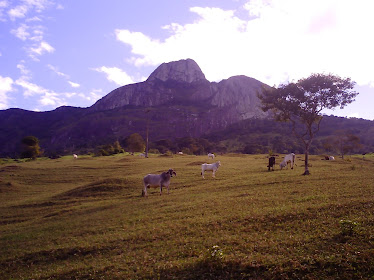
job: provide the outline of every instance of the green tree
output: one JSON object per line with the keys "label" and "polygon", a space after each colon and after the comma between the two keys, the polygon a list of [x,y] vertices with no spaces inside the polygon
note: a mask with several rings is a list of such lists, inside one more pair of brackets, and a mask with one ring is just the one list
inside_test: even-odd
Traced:
{"label": "green tree", "polygon": [[29,158],[36,159],[36,157],[40,155],[41,151],[40,153],[39,139],[34,136],[26,136],[21,140],[22,150],[21,154],[21,158]]}
{"label": "green tree", "polygon": [[262,103],[262,109],[265,111],[272,111],[277,121],[290,121],[292,124],[292,130],[294,134],[303,144],[305,157],[305,170],[303,175],[310,175],[308,164],[309,150],[313,139],[319,129],[322,118],[322,110],[327,109],[333,109],[337,107],[343,108],[348,104],[353,102],[358,93],[352,90],[355,84],[349,77],[344,79],[331,74],[313,74],[307,78],[301,79],[295,83],[282,84],[277,88],[265,88],[258,95]]}
{"label": "green tree", "polygon": [[122,149],[122,148],[118,140],[116,140],[113,145],[114,153],[117,154],[123,152]]}
{"label": "green tree", "polygon": [[355,150],[356,148],[360,148],[361,146],[359,137],[353,134],[348,131],[340,130],[334,132],[334,134],[335,134],[333,142],[335,147],[340,155],[342,159],[344,159],[344,155]]}
{"label": "green tree", "polygon": [[128,151],[131,152],[144,152],[145,146],[145,142],[143,138],[140,134],[136,133],[132,133],[129,137],[126,138],[126,146]]}

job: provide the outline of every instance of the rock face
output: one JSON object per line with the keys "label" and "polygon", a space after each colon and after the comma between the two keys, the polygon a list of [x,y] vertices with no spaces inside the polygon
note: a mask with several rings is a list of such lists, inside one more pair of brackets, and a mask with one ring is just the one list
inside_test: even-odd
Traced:
{"label": "rock face", "polygon": [[210,111],[219,108],[225,108],[229,123],[250,118],[263,118],[267,116],[259,107],[260,103],[256,93],[261,92],[262,87],[268,87],[261,82],[245,76],[235,76],[217,83],[206,80],[205,76],[195,61],[189,59],[179,61],[161,64],[149,77],[145,82],[134,84],[124,86],[116,89],[95,103],[90,109],[96,111],[113,109],[129,105],[135,106],[152,107],[163,105],[181,105],[194,103],[195,107],[203,104],[210,107]]}
{"label": "rock face", "polygon": [[205,76],[198,65],[194,60],[190,59],[185,59],[187,60],[182,60],[168,63],[164,63],[159,66],[149,77],[146,81],[151,82],[157,80],[163,81],[164,82],[169,81],[173,81],[189,83],[197,82],[202,81],[206,81]]}

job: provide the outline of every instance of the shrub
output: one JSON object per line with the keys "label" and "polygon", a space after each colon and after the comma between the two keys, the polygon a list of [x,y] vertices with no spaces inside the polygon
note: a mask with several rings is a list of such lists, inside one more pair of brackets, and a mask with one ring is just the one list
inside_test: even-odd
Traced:
{"label": "shrub", "polygon": [[154,154],[160,154],[160,151],[157,149],[151,149],[150,148],[149,153]]}
{"label": "shrub", "polygon": [[219,262],[223,260],[224,256],[224,254],[222,250],[218,245],[215,245],[208,249],[205,255],[205,259],[209,261]]}
{"label": "shrub", "polygon": [[347,235],[351,236],[355,233],[357,232],[358,223],[354,221],[348,220],[340,220],[339,225],[340,223],[340,227],[341,233],[342,235],[347,236]]}

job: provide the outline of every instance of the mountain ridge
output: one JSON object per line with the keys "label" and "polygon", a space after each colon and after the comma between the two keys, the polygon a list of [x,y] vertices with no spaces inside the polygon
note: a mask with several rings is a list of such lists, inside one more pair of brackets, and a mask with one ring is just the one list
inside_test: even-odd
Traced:
{"label": "mountain ridge", "polygon": [[249,119],[258,120],[267,119],[269,115],[261,110],[257,95],[263,88],[269,86],[253,78],[241,75],[228,78],[219,82],[208,82],[197,63],[190,59],[160,64],[146,81],[123,86],[113,90],[90,107],[86,108],[63,106],[47,112],[37,112],[14,108],[0,111],[0,144],[0,157],[9,156],[16,156],[19,152],[21,139],[26,136],[31,135],[38,137],[42,148],[48,153],[54,151],[63,154],[81,151],[88,151],[99,145],[111,143],[119,139],[123,139],[133,133],[140,133],[144,138],[147,122],[149,122],[149,132],[153,140],[166,139],[174,139],[180,137],[199,137],[223,130],[232,125]]}

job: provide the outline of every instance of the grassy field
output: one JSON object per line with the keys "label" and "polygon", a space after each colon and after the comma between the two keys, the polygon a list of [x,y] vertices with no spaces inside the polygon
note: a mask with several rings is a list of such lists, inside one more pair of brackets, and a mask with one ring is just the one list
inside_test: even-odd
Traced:
{"label": "grassy field", "polygon": [[[374,279],[374,156],[352,157],[347,160],[326,161],[317,156],[310,157],[310,176],[301,176],[304,170],[302,156],[297,156],[297,165],[294,170],[279,170],[267,172],[267,155],[226,155],[216,157],[222,164],[214,179],[207,173],[204,181],[200,175],[200,164],[209,161],[207,156],[184,156],[164,157],[154,155],[148,159],[125,155],[106,157],[81,157],[77,160],[67,157],[54,160],[43,159],[27,162],[4,161],[0,166],[0,279]],[[148,173],[159,173],[173,167],[178,175],[172,178],[170,193],[159,196],[159,189],[150,189],[148,198],[141,197],[142,177]]]}

